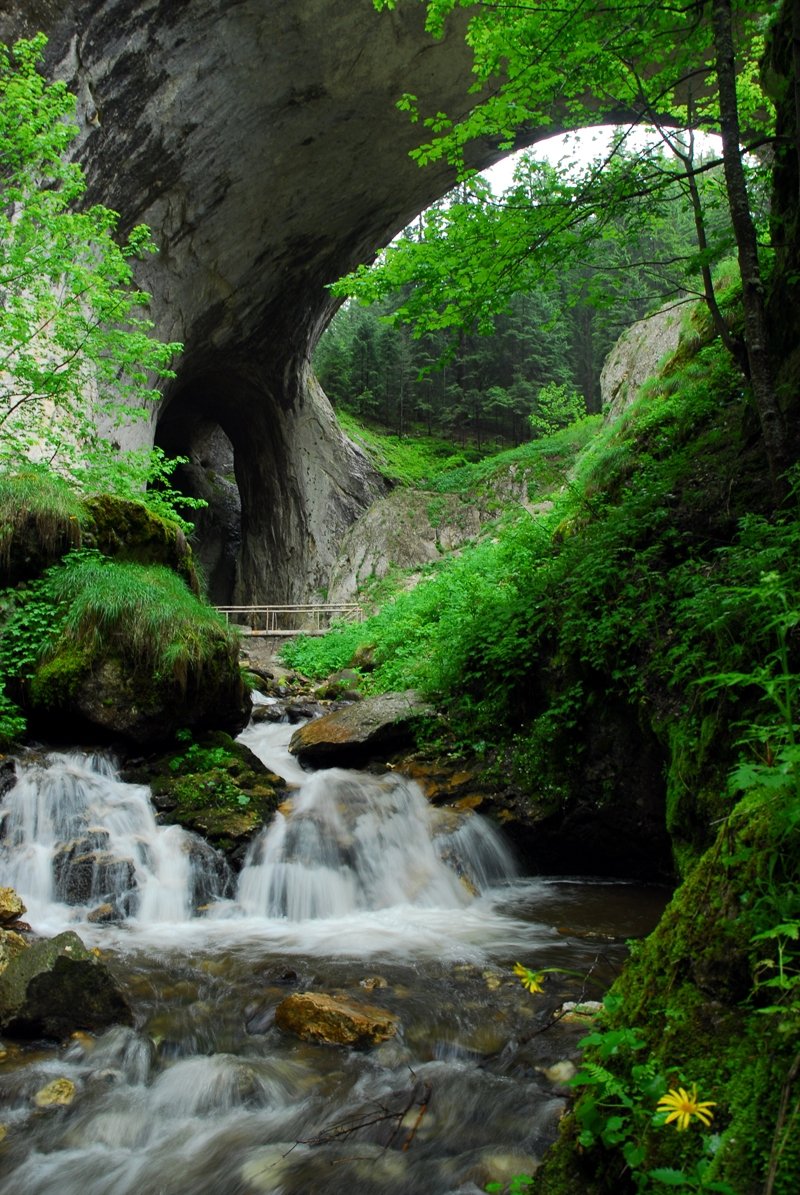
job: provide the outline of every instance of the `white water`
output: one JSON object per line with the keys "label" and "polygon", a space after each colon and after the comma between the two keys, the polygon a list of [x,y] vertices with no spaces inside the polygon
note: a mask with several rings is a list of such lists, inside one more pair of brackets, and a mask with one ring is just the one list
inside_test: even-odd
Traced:
{"label": "white water", "polygon": [[[233,899],[226,897],[227,865],[205,842],[178,827],[157,825],[146,788],[123,783],[105,757],[55,754],[19,769],[18,782],[3,802],[0,860],[6,881],[22,895],[32,924],[44,934],[75,927],[91,942],[123,937],[170,947],[192,942],[270,939],[276,948],[291,952],[427,954],[477,958],[498,945],[505,951],[530,935],[530,927],[496,912],[516,874],[510,852],[489,822],[474,814],[431,808],[416,784],[392,773],[382,778],[340,769],[305,774],[286,749],[293,728],[282,723],[249,727],[241,738],[268,766],[296,783],[288,813],[279,812],[250,847]],[[91,923],[101,905],[117,927]]]}
{"label": "white water", "polygon": [[[233,897],[228,893],[226,869],[207,845],[178,828],[157,826],[145,788],[121,783],[107,759],[72,754],[24,766],[0,809],[2,882],[18,889],[36,931],[52,934],[69,925],[102,951],[129,994],[137,1029],[112,1029],[97,1040],[78,1040],[63,1051],[0,1063],[0,1123],[7,1125],[0,1195],[325,1195],[477,1195],[494,1173],[492,1157],[521,1154],[516,1171],[530,1170],[543,1142],[553,1136],[564,1094],[543,1080],[514,1042],[547,1016],[509,975],[515,957],[534,965],[582,966],[593,954],[549,925],[555,890],[543,881],[518,879],[498,832],[478,816],[430,809],[416,786],[392,775],[380,778],[339,770],[306,775],[285,750],[292,727],[263,724],[246,730],[242,741],[296,787],[291,806],[254,842]],[[334,991],[388,1008],[400,1018],[398,1037],[364,1054],[297,1041],[274,1028],[274,1008],[291,990]],[[431,1106],[406,1152],[387,1123],[313,1147],[308,1143],[341,1119],[405,1106],[418,1084],[432,1090]],[[76,1083],[77,1099],[69,1109],[36,1113],[31,1097],[53,1078],[64,1076]],[[559,1056],[555,1032],[531,1039],[550,1062]],[[111,905],[117,924],[87,921],[98,905]]]}

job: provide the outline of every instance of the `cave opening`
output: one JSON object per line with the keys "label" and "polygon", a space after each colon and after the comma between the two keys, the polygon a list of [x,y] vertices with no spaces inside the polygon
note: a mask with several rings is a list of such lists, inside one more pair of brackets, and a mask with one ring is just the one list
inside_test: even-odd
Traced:
{"label": "cave opening", "polygon": [[213,413],[191,393],[184,391],[173,399],[162,413],[156,431],[155,444],[170,457],[183,456],[187,461],[177,466],[171,477],[171,483],[176,490],[190,498],[204,500],[206,506],[182,512],[195,525],[191,544],[202,574],[208,599],[215,605],[233,604],[237,584],[238,562],[242,539],[242,502],[236,475],[236,455],[233,441]]}

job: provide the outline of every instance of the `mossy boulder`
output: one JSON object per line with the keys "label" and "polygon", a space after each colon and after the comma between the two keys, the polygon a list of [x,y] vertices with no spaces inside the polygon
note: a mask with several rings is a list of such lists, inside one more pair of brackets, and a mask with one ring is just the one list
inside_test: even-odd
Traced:
{"label": "mossy boulder", "polygon": [[18,474],[0,476],[0,589],[34,578],[73,548],[81,547],[83,525],[87,519],[80,499],[63,480],[41,469],[32,466]]}
{"label": "mossy boulder", "polygon": [[144,564],[160,564],[178,573],[196,595],[200,593],[200,585],[193,559],[192,551],[179,525],[156,514],[142,503],[105,494],[87,497],[83,503],[88,516],[84,540],[105,555],[116,559]]}
{"label": "mossy boulder", "polygon": [[[765,979],[778,974],[773,941],[753,941],[779,914],[767,906],[776,863],[785,844],[775,838],[770,802],[754,797],[744,800],[720,828],[716,841],[691,870],[650,938],[633,945],[629,961],[606,999],[607,1011],[601,1027],[609,1032],[633,1030],[641,1045],[634,1051],[623,1046],[599,1059],[590,1047],[585,1061],[600,1062],[639,1104],[645,1099],[636,1087],[635,1070],[649,1061],[663,1077],[663,1088],[696,1085],[700,1099],[714,1101],[712,1130],[720,1144],[706,1177],[741,1195],[761,1195],[771,1155],[776,1165],[775,1192],[794,1192],[800,1159],[800,1145],[782,1106],[796,1080],[797,1024],[790,1000],[778,988],[763,987]],[[590,1089],[580,1100],[537,1176],[537,1192],[547,1195],[617,1195],[636,1189],[619,1147],[587,1146],[579,1140],[581,1107],[598,1094]],[[646,1154],[641,1168],[691,1169],[702,1152],[701,1126],[693,1124],[691,1133],[677,1133],[672,1126],[656,1126],[648,1115],[640,1138]]]}
{"label": "mossy boulder", "polygon": [[282,778],[271,771],[245,746],[223,732],[213,732],[183,742],[177,750],[129,765],[124,772],[125,778],[133,782],[150,784],[161,821],[168,824],[179,824],[203,837],[217,849],[223,851],[233,866],[240,866],[250,842],[269,821],[286,794],[286,785]]}
{"label": "mossy boulder", "polygon": [[33,942],[29,947],[15,953],[0,976],[0,1028],[5,1035],[27,1038],[43,1036],[60,1039],[79,1029],[96,1030],[114,1024],[131,1024],[133,1019],[129,1005],[112,974],[93,952],[87,949],[76,934],[68,931],[50,939]]}
{"label": "mossy boulder", "polygon": [[19,646],[20,663],[13,694],[30,719],[31,728],[51,739],[127,740],[143,745],[169,742],[181,727],[202,729],[221,728],[237,733],[248,721],[251,703],[239,666],[239,637],[210,607],[198,599],[175,573],[163,566],[114,561],[92,550],[50,569],[5,628],[10,644]]}

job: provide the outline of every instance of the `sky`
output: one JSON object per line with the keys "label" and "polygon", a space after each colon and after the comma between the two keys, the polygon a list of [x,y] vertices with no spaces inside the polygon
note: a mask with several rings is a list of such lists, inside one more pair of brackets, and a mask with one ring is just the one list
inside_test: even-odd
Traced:
{"label": "sky", "polygon": [[[549,138],[534,145],[527,151],[536,158],[546,160],[556,166],[565,156],[578,159],[584,165],[608,148],[614,130],[613,126],[600,126]],[[511,185],[516,154],[512,154],[483,173],[490,181],[494,192],[498,194]],[[638,127],[630,131],[627,144],[633,149],[657,140],[657,134],[643,127]],[[699,151],[720,152],[719,137],[697,133],[696,138]]]}

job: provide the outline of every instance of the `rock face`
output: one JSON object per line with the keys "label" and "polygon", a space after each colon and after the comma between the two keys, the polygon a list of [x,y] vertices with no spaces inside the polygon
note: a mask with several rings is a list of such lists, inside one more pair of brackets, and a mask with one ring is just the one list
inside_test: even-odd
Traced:
{"label": "rock face", "polygon": [[604,362],[600,380],[602,410],[608,420],[616,419],[635,399],[642,384],[655,373],[659,362],[677,348],[681,331],[682,309],[665,308],[646,319],[636,323],[624,332]]}
{"label": "rock face", "polygon": [[413,739],[414,725],[434,713],[412,690],[402,693],[390,693],[368,699],[336,711],[303,725],[292,737],[288,749],[303,762],[316,766],[346,766],[357,765],[372,757],[384,755],[409,744]]}
{"label": "rock face", "polygon": [[[159,336],[186,345],[154,428],[143,422],[125,434],[131,446],[152,440],[205,469],[208,445],[221,429],[231,446],[241,505],[237,560],[227,583],[240,600],[298,600],[326,582],[339,536],[382,488],[361,452],[344,438],[309,368],[310,351],[337,305],[325,286],[377,250],[454,181],[451,169],[442,162],[421,170],[407,155],[420,140],[419,131],[395,105],[402,92],[414,92],[451,111],[466,107],[471,63],[457,25],[438,43],[425,32],[423,7],[409,4],[378,14],[367,0],[352,5],[329,0],[122,0],[0,0],[0,37],[6,43],[40,28],[49,34],[48,69],[66,80],[79,97],[77,152],[88,173],[90,196],[122,213],[124,227],[146,221],[161,251],[138,268],[139,282],[153,295],[151,311]],[[487,145],[481,152],[485,163],[501,155]]]}
{"label": "rock face", "polygon": [[77,1029],[98,1029],[114,1023],[131,1024],[132,1015],[125,998],[107,968],[83,944],[76,934],[68,931],[48,940],[40,940],[14,954],[0,976],[0,1029],[9,1036],[62,1038]]}
{"label": "rock face", "polygon": [[292,1032],[303,1039],[331,1045],[364,1045],[377,1044],[388,1039],[396,1034],[398,1025],[397,1018],[386,1010],[372,1005],[321,993],[294,993],[278,1004],[275,1016],[276,1025],[285,1032]]}

